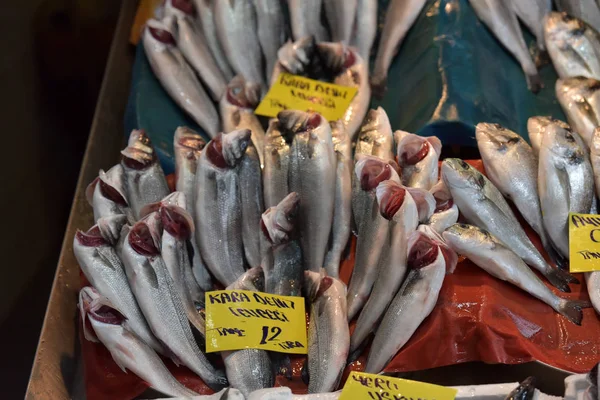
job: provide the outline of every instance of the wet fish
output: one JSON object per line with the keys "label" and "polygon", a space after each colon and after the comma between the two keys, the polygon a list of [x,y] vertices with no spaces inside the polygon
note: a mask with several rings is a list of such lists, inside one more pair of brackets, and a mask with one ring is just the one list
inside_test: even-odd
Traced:
{"label": "wet fish", "polygon": [[331,243],[325,257],[324,267],[328,275],[337,278],[339,275],[339,269],[342,257],[348,243],[351,229],[352,209],[351,205],[352,189],[352,144],[341,121],[330,122],[332,133],[332,138],[336,159],[336,171],[335,190],[334,211],[331,235]]}
{"label": "wet fish", "polygon": [[346,286],[339,280],[314,271],[305,271],[305,284],[307,288],[308,297],[311,301],[310,314],[310,321],[308,335],[308,371],[309,375],[308,392],[313,393],[331,392],[336,389],[341,379],[348,355],[350,338],[347,320]]}
{"label": "wet fish", "polygon": [[265,60],[265,75],[268,79],[271,75],[274,67],[277,61],[277,53],[280,47],[286,42],[287,36],[287,30],[280,0],[253,0],[257,15],[258,31],[258,37]]}
{"label": "wet fish", "polygon": [[275,206],[289,193],[288,186],[288,176],[290,157],[290,148],[293,138],[293,134],[287,135],[283,135],[279,128],[279,121],[275,119],[270,121],[265,137],[264,167],[263,174],[264,206],[267,208]]}
{"label": "wet fish", "polygon": [[547,49],[553,64],[560,78],[566,78],[579,76],[600,79],[600,37],[598,33],[582,20],[563,13],[552,12],[547,15],[544,27],[544,35]]}
{"label": "wet fish", "polygon": [[465,256],[492,276],[515,285],[548,305],[575,324],[580,325],[583,317],[581,309],[591,305],[585,301],[563,299],[554,294],[521,259],[516,254],[488,232],[475,226],[463,224],[455,224],[443,233],[443,239],[457,252]]}
{"label": "wet fish", "polygon": [[542,87],[542,83],[535,64],[530,54],[526,44],[516,15],[512,9],[512,2],[515,0],[468,0],[478,18],[491,30],[494,35],[502,44],[517,60],[520,64],[523,70],[529,90],[536,94]]}
{"label": "wet fish", "polygon": [[436,136],[428,137],[423,137],[413,134],[408,133],[401,135],[395,134],[398,139],[397,146],[398,163],[402,169],[402,182],[405,186],[421,188],[427,190],[431,189],[438,181],[438,163],[442,147],[440,140]]}
{"label": "wet fish", "polygon": [[261,164],[257,150],[251,142],[246,149],[245,154],[242,158],[239,164],[239,188],[242,210],[242,238],[246,260],[251,267],[261,266],[261,250],[260,246],[261,234],[259,229],[261,221],[261,216],[264,210],[262,181]]}
{"label": "wet fish", "polygon": [[433,230],[440,234],[447,228],[457,222],[459,215],[459,211],[457,206],[453,200],[450,192],[442,180],[435,184],[430,191],[436,202],[434,212],[429,219],[428,224]]}
{"label": "wet fish", "polygon": [[318,271],[322,268],[331,230],[334,211],[336,168],[336,161],[333,146],[331,129],[328,123],[320,114],[297,111],[281,111],[278,115],[280,130],[289,132],[284,135],[293,135],[293,141],[290,150],[290,156],[288,176],[289,190],[298,193],[301,204],[298,217],[300,232],[300,241],[306,270]]}
{"label": "wet fish", "polygon": [[590,161],[593,169],[595,186],[597,196],[600,197],[600,128],[595,128],[590,145]]}
{"label": "wet fish", "polygon": [[561,290],[567,292],[571,290],[566,282],[578,282],[575,278],[565,272],[550,266],[531,242],[517,220],[512,211],[497,188],[484,176],[472,167],[460,159],[447,159],[441,164],[442,177],[462,215],[469,222],[488,231],[524,260],[529,265],[538,270],[555,286]]}
{"label": "wet fish", "polygon": [[422,232],[414,231],[408,241],[408,249],[407,264],[409,271],[407,276],[391,303],[377,329],[366,364],[365,373],[380,373],[400,349],[404,346],[424,320],[432,311],[436,303],[446,272],[445,260],[440,247]]}
{"label": "wet fish", "polygon": [[[92,287],[83,287],[79,294],[79,307],[81,316],[84,321],[84,330],[87,338],[91,334],[107,348],[116,364],[125,372],[129,370],[146,382],[152,388],[168,396],[183,396],[187,397],[196,396],[197,393],[185,387],[175,379],[155,351],[136,335],[129,330],[127,325],[128,321],[124,315],[112,305],[108,299],[104,298]],[[85,323],[86,317],[90,324],[93,332],[89,332]]]}
{"label": "wet fish", "polygon": [[250,141],[251,134],[249,130],[239,130],[224,134],[220,134],[208,143],[200,157],[196,174],[195,223],[198,232],[196,236],[203,260],[215,278],[225,285],[232,284],[245,270],[242,228],[242,201],[239,194],[240,178],[238,173],[239,167]]}
{"label": "wet fish", "polygon": [[546,133],[546,130],[549,125],[555,124],[564,129],[571,129],[569,125],[564,122],[549,116],[535,116],[528,119],[527,128],[531,146],[536,157],[539,155],[539,149],[540,149],[542,140]]}
{"label": "wet fish", "polygon": [[377,31],[377,11],[378,5],[376,0],[357,0],[357,6],[356,17],[354,23],[353,31],[351,39],[351,44],[357,48],[362,58],[367,61],[369,60],[371,50]]}
{"label": "wet fish", "polygon": [[206,93],[195,74],[184,58],[180,50],[176,47],[174,36],[167,25],[151,18],[146,24],[143,35],[143,45],[151,67],[153,71],[165,90],[174,101],[180,107],[194,119],[210,136],[214,136],[219,130],[219,116],[210,98]]}
{"label": "wet fish", "polygon": [[512,9],[528,29],[535,35],[538,47],[541,51],[545,51],[544,32],[544,19],[546,15],[552,11],[552,0],[533,0],[527,1],[515,0],[511,0]]}
{"label": "wet fish", "polygon": [[577,397],[581,396],[583,398],[590,398],[596,400],[600,397],[600,393],[598,389],[598,385],[600,372],[600,367],[597,363],[591,370],[588,374],[586,378],[590,385],[587,391],[583,392],[583,394],[580,390]]}
{"label": "wet fish", "polygon": [[420,224],[416,230],[423,233],[434,242],[440,249],[445,260],[446,268],[447,273],[453,273],[458,265],[458,254],[452,249],[448,245],[442,236],[439,234],[428,225],[424,224]]}
{"label": "wet fish", "polygon": [[160,217],[155,213],[151,213],[132,227],[125,239],[121,255],[131,288],[152,330],[157,337],[172,354],[172,358],[175,363],[185,365],[201,377],[206,384],[215,390],[219,389],[227,385],[227,380],[223,374],[211,365],[196,343],[191,330],[185,310],[180,298],[177,294],[174,283],[160,254],[159,248],[160,238]]}
{"label": "wet fish", "polygon": [[111,168],[106,172],[100,169],[99,175],[86,189],[86,196],[89,203],[93,207],[94,219],[97,222],[100,218],[126,214],[130,222],[134,222],[133,214],[129,207],[125,188],[123,168],[119,163]]}
{"label": "wet fish", "polygon": [[558,10],[566,14],[583,20],[593,27],[596,31],[600,31],[600,12],[597,1],[593,0],[580,0],[576,1],[566,0],[554,0]]}
{"label": "wet fish", "polygon": [[331,40],[334,42],[342,42],[349,45],[357,11],[358,1],[356,0],[326,0],[324,4],[325,13],[328,21],[331,34]]}
{"label": "wet fish", "polygon": [[123,227],[128,223],[128,218],[124,215],[114,215],[110,216],[101,218],[97,221],[97,225],[101,235],[111,246],[116,246],[120,238]]}
{"label": "wet fish", "polygon": [[391,126],[387,115],[385,111],[381,106],[376,109],[370,109],[359,131],[355,149],[355,159],[359,154],[370,155],[378,157],[388,161],[394,160],[394,140]]}
{"label": "wet fish", "polygon": [[375,91],[380,93],[384,92],[386,88],[388,71],[392,61],[396,55],[406,35],[418,17],[426,2],[425,0],[392,0],[388,6],[375,61],[371,82]]}
{"label": "wet fish", "polygon": [[292,34],[295,41],[309,36],[314,36],[318,42],[324,41],[328,39],[327,33],[321,22],[322,0],[287,0],[288,8],[290,15],[290,19]]}
{"label": "wet fish", "polygon": [[504,400],[529,400],[534,398],[535,394],[535,377],[529,377],[522,382],[512,391],[508,395]]}
{"label": "wet fish", "polygon": [[355,329],[351,337],[350,353],[356,351],[375,327],[400,287],[407,271],[406,265],[408,238],[417,227],[419,222],[417,207],[408,190],[401,185],[393,181],[384,181],[377,186],[376,192],[380,214],[389,221],[390,229],[387,237],[382,245],[383,249],[378,268],[379,271],[371,294],[358,318]]}
{"label": "wet fish", "polygon": [[580,77],[560,79],[556,81],[556,92],[557,98],[567,117],[569,123],[573,128],[584,140],[588,148],[591,144],[592,136],[595,128],[600,125],[600,81],[595,79]]}
{"label": "wet fish", "polygon": [[420,188],[406,187],[406,190],[410,193],[412,198],[416,205],[418,213],[419,221],[422,223],[427,223],[433,214],[435,210],[436,206],[436,201],[432,194],[428,191]]}

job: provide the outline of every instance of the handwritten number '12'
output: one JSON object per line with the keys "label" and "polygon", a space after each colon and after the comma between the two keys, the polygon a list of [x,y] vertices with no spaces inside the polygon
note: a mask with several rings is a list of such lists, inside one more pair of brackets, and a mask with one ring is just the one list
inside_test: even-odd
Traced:
{"label": "handwritten number '12'", "polygon": [[269,331],[269,327],[267,326],[263,326],[262,329],[262,337],[260,343],[261,344],[266,344],[268,340],[269,341],[272,341],[280,335],[282,331],[283,330],[279,327],[273,326],[270,330],[273,335],[269,338],[267,340],[267,338]]}

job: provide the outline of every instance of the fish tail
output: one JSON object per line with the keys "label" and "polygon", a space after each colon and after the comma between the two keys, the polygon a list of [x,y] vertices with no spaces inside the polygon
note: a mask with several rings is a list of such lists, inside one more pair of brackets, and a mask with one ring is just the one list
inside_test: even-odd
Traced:
{"label": "fish tail", "polygon": [[536,70],[535,74],[527,74],[526,77],[527,85],[529,89],[532,93],[536,94],[543,88],[543,84],[541,79],[539,75]]}
{"label": "fish tail", "polygon": [[556,268],[552,268],[548,272],[544,274],[550,283],[557,288],[563,292],[570,293],[571,291],[568,284],[571,283],[579,283],[579,281],[574,277],[567,272]]}
{"label": "fish tail", "polygon": [[373,94],[377,99],[382,99],[387,91],[387,74],[374,74],[370,81]]}
{"label": "fish tail", "polygon": [[557,310],[560,314],[564,316],[576,325],[580,325],[583,317],[582,309],[591,307],[591,303],[587,301],[581,300],[570,300],[562,299],[558,306]]}
{"label": "fish tail", "polygon": [[370,337],[368,337],[359,344],[358,345],[357,344],[353,350],[351,347],[348,357],[347,364],[350,364],[357,360],[364,351],[368,345],[371,341],[371,338],[374,335],[369,335]]}

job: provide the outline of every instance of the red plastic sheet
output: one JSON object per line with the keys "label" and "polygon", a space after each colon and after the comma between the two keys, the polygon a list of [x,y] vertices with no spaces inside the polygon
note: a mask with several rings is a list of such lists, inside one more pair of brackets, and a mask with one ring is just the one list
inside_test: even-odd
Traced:
{"label": "red plastic sheet", "polygon": [[[600,360],[600,319],[592,308],[584,310],[583,326],[577,326],[558,314],[549,306],[512,285],[494,278],[466,259],[461,259],[454,274],[446,276],[436,307],[385,370],[389,372],[413,371],[472,361],[491,363],[517,364],[536,360],[573,372],[587,372]],[[84,364],[87,398],[91,400],[111,398],[127,400],[136,397],[147,388],[147,384],[131,373],[125,373],[113,362],[109,352],[100,344],[88,342],[80,334]],[[169,360],[165,360],[165,364],[183,384],[202,394],[212,392],[199,379],[185,367],[177,367]],[[294,378],[291,382],[282,377],[277,377],[277,384],[289,386],[298,394],[307,391],[299,376],[304,357],[293,357]],[[571,285],[572,293],[566,294],[553,289],[561,297],[572,299],[589,299],[582,273],[578,275],[581,285]],[[348,283],[354,259],[344,260],[340,273],[342,280]],[[521,221],[535,245],[541,250],[540,240],[525,223]],[[365,359],[364,354],[347,369],[361,370]],[[468,161],[482,171],[481,161]]]}

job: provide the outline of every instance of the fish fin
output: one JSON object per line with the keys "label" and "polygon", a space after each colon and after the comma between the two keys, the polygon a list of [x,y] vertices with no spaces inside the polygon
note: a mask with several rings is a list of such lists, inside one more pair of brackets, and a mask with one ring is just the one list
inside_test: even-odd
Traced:
{"label": "fish fin", "polygon": [[549,240],[546,240],[547,243],[544,244],[544,248],[548,254],[550,258],[560,269],[564,270],[568,270],[569,264],[569,260],[560,253]]}
{"label": "fish fin", "polygon": [[301,378],[304,383],[308,386],[310,381],[310,377],[308,363],[308,359],[305,359],[302,366],[301,371]]}
{"label": "fish fin", "polygon": [[536,381],[534,377],[530,376],[520,383],[514,390],[510,392],[506,399],[513,399],[526,400],[533,399],[535,391],[535,385]]}
{"label": "fish fin", "polygon": [[543,83],[539,75],[536,70],[536,74],[526,75],[526,80],[528,88],[532,93],[537,94],[543,87]]}
{"label": "fish fin", "polygon": [[587,301],[577,300],[569,300],[563,299],[560,304],[557,311],[571,321],[577,325],[581,325],[582,317],[583,319],[582,309],[591,307],[591,303]]}
{"label": "fish fin", "polygon": [[219,399],[222,400],[227,400],[228,398],[228,396],[230,388],[229,387],[225,389],[223,393],[220,397]]}
{"label": "fish fin", "polygon": [[364,339],[362,343],[353,351],[349,354],[347,361],[347,366],[357,360],[366,348],[370,342],[372,337],[373,337],[373,333],[370,333],[368,337]]}

